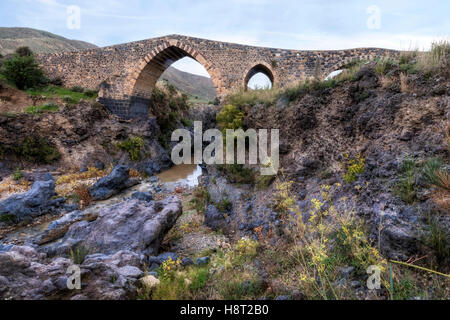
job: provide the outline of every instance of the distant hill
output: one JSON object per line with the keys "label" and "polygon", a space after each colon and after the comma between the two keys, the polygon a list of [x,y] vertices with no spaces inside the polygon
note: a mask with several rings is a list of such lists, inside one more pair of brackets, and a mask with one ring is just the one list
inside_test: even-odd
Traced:
{"label": "distant hill", "polygon": [[[28,28],[10,28],[0,27],[0,54],[5,55],[13,53],[18,47],[27,46],[35,53],[53,53],[67,51],[73,51],[96,48],[98,47],[93,44],[76,40],[70,40],[60,36],[45,31]],[[196,75],[184,72],[170,66],[160,78],[169,82],[183,92],[191,96],[193,101],[210,101],[214,99],[216,95],[215,89],[210,78]]]}
{"label": "distant hill", "polygon": [[181,71],[173,67],[169,67],[162,75],[160,79],[167,81],[176,87],[183,92],[187,93],[189,95],[195,100],[200,100],[206,102],[212,101],[216,96],[216,92],[212,80],[209,78]]}
{"label": "distant hill", "polygon": [[97,46],[86,42],[74,40],[70,40],[60,36],[44,31],[28,28],[8,28],[0,27],[0,54],[4,55],[13,53],[18,47],[27,46],[35,53],[52,53],[66,51],[74,51],[86,49],[96,48]]}

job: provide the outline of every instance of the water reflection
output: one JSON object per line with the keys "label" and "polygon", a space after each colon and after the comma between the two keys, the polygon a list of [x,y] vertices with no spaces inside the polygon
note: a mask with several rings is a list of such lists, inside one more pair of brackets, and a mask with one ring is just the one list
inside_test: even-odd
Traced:
{"label": "water reflection", "polygon": [[202,169],[199,165],[193,164],[180,164],[182,165],[177,165],[157,175],[161,182],[167,184],[180,186],[195,187],[199,184],[199,178],[202,174]]}

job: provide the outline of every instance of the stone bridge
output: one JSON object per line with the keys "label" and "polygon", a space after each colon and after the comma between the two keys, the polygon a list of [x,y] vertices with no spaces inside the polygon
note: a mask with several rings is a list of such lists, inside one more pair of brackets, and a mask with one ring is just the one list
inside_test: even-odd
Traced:
{"label": "stone bridge", "polygon": [[344,50],[310,51],[277,49],[243,45],[176,35],[167,36],[101,48],[44,55],[38,55],[38,60],[48,75],[55,78],[60,77],[66,87],[77,86],[99,90],[99,101],[110,109],[110,111],[124,118],[143,116],[147,115],[152,91],[161,74],[174,62],[185,57],[191,57],[200,63],[208,72],[216,89],[217,95],[221,97],[247,87],[248,82],[254,74],[261,72],[268,76],[274,86],[284,87],[309,77],[319,74],[326,75],[355,60],[369,60],[379,57],[393,57],[398,55],[399,51],[375,48],[363,48]]}

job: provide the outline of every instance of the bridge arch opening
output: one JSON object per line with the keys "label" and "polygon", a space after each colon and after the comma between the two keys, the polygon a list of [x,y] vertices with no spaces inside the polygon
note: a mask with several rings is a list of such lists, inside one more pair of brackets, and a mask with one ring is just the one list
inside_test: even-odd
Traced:
{"label": "bridge arch opening", "polygon": [[267,65],[261,64],[257,64],[248,71],[245,77],[244,82],[244,86],[245,90],[250,89],[271,89],[274,84],[274,77],[273,73]]}
{"label": "bridge arch opening", "polygon": [[[135,79],[132,89],[130,111],[130,116],[138,116],[147,114],[151,103],[152,94],[159,81],[168,82],[172,84],[182,93],[188,94],[189,98],[200,100],[201,97],[192,91],[199,82],[199,79],[192,78],[192,74],[183,77],[191,77],[190,81],[188,80],[178,85],[173,83],[183,78],[182,71],[175,68],[170,68],[174,63],[189,60],[199,65],[196,67],[204,69],[203,75],[209,74],[210,78],[200,79],[206,82],[210,81],[209,88],[209,95],[213,96],[211,100],[214,100],[217,94],[217,80],[212,77],[211,71],[211,67],[202,55],[191,48],[183,45],[173,45],[166,44],[165,46],[161,46],[156,50],[146,56],[135,73]],[[208,87],[208,83],[203,85]]]}
{"label": "bridge arch opening", "polygon": [[[140,71],[133,88],[133,96],[144,97],[150,97],[153,90],[157,82],[169,67],[180,60],[192,59],[201,65],[208,74],[209,74],[205,59],[201,57],[197,58],[192,54],[185,50],[173,45],[162,50],[152,57],[147,57],[145,66]],[[212,79],[213,83],[214,79]]]}

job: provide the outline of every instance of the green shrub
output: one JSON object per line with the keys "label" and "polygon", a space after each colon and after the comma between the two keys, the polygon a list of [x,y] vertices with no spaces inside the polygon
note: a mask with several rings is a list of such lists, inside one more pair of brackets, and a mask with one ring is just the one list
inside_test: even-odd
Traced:
{"label": "green shrub", "polygon": [[399,68],[401,72],[406,72],[408,74],[413,74],[417,73],[418,70],[417,65],[416,63],[404,63],[399,65]]}
{"label": "green shrub", "polygon": [[426,220],[427,227],[426,228],[426,233],[424,239],[425,244],[433,250],[436,258],[438,265],[443,266],[445,268],[449,268],[450,258],[450,232],[440,220],[439,216],[435,215],[429,214]]}
{"label": "green shrub", "polygon": [[22,57],[33,56],[33,53],[31,49],[30,48],[26,46],[24,46],[17,48],[15,51],[15,53]]}
{"label": "green shrub", "polygon": [[42,164],[46,164],[50,163],[59,159],[61,155],[56,148],[55,148],[45,139],[40,139],[42,138],[28,136],[23,139],[14,149],[15,154],[19,157],[31,162]]}
{"label": "green shrub", "polygon": [[419,289],[416,285],[415,280],[410,274],[408,270],[406,270],[403,275],[399,275],[395,278],[393,290],[392,294],[393,300],[408,300],[416,296],[421,296],[421,293]]}
{"label": "green shrub", "polygon": [[444,166],[442,160],[435,158],[433,158],[426,161],[423,167],[422,174],[425,181],[428,185],[431,185],[446,191],[450,191],[450,175],[448,170],[444,169]]}
{"label": "green shrub", "polygon": [[15,215],[7,214],[2,214],[4,215],[0,215],[0,222],[9,223],[16,223],[17,221],[17,219]]}
{"label": "green shrub", "polygon": [[[228,96],[226,99],[226,103],[237,107],[252,106],[259,104],[264,104],[269,105],[274,104],[280,95],[280,90],[276,88],[269,89],[244,90],[243,90]],[[217,98],[217,102],[219,102]]]}
{"label": "green shrub", "polygon": [[158,102],[163,102],[165,101],[167,97],[166,93],[157,87],[155,87],[152,92],[151,100],[155,103]]}
{"label": "green shrub", "polygon": [[181,120],[180,120],[183,125],[187,127],[193,127],[193,124],[191,120],[185,118],[181,118]]}
{"label": "green shrub", "polygon": [[346,183],[350,183],[355,181],[357,177],[357,175],[361,174],[364,172],[365,162],[365,158],[360,155],[358,155],[356,159],[351,159],[347,160],[346,167],[346,171],[344,174],[343,178]]}
{"label": "green shrub", "polygon": [[134,138],[130,138],[122,142],[117,145],[119,148],[127,151],[132,161],[137,161],[141,160],[141,157],[140,152],[143,148],[145,144],[144,140],[140,137],[136,137]]}
{"label": "green shrub", "polygon": [[220,112],[216,116],[216,120],[219,127],[225,135],[227,129],[237,129],[242,128],[244,115],[238,108],[230,104],[224,106]]}
{"label": "green shrub", "polygon": [[392,60],[388,59],[379,59],[376,63],[375,67],[375,71],[379,74],[381,75],[385,75],[394,64],[394,63]]}
{"label": "green shrub", "polygon": [[350,81],[356,81],[357,79],[356,75],[363,65],[364,65],[365,61],[354,60],[348,64],[342,67],[343,71],[343,72],[336,76],[334,79],[339,82]]}
{"label": "green shrub", "polygon": [[224,197],[220,202],[216,204],[217,209],[221,212],[226,213],[224,212],[229,212],[232,208],[232,204],[228,197]]}
{"label": "green shrub", "polygon": [[262,281],[257,279],[250,280],[246,280],[242,281],[238,280],[234,280],[226,282],[220,289],[221,294],[225,300],[237,300],[252,299],[256,299],[264,293],[264,286]]}
{"label": "green shrub", "polygon": [[98,91],[94,90],[86,90],[84,93],[85,96],[89,98],[92,98],[97,96],[98,95]]}
{"label": "green shrub", "polygon": [[181,265],[181,260],[174,261],[170,259],[161,264],[158,270],[158,279],[160,280],[160,284],[155,288],[151,295],[152,300],[183,300],[192,299],[198,291],[204,287],[209,277],[209,267],[188,266],[184,269]]}
{"label": "green shrub", "polygon": [[12,175],[12,176],[15,181],[19,181],[23,176],[23,172],[19,169],[21,168],[16,168],[13,174]]}
{"label": "green shrub", "polygon": [[273,175],[262,175],[258,177],[256,183],[257,187],[259,190],[263,190],[267,188],[275,179],[275,176]]}
{"label": "green shrub", "polygon": [[36,62],[34,56],[21,56],[17,54],[12,58],[6,59],[3,63],[0,72],[11,82],[16,85],[18,89],[22,90],[42,85],[46,80],[43,72]]}
{"label": "green shrub", "polygon": [[370,93],[366,91],[362,91],[364,92],[357,92],[354,97],[355,102],[358,103],[359,103],[367,99],[370,95]]}
{"label": "green shrub", "polygon": [[210,200],[210,195],[206,188],[204,187],[197,187],[193,193],[194,197],[190,200],[190,204],[198,213],[203,214],[205,213],[206,206],[207,204]]}
{"label": "green shrub", "polygon": [[31,106],[26,108],[25,111],[26,113],[33,114],[40,114],[46,112],[55,112],[59,110],[59,106],[56,104],[52,103],[48,103],[43,105],[37,106]]}
{"label": "green shrub", "polygon": [[411,204],[416,200],[417,191],[416,176],[416,165],[414,160],[408,158],[403,161],[400,170],[400,176],[398,181],[394,189],[395,194],[399,196],[404,202]]}
{"label": "green shrub", "polygon": [[80,86],[73,86],[70,90],[74,92],[81,93],[85,92],[84,91],[84,88]]}
{"label": "green shrub", "polygon": [[53,78],[49,79],[48,80],[48,84],[51,85],[57,86],[61,86],[63,85],[63,81],[62,78],[58,77]]}
{"label": "green shrub", "polygon": [[242,164],[226,164],[222,165],[218,165],[216,166],[219,171],[226,175],[229,181],[233,183],[244,184],[253,184],[255,179],[253,171],[249,168],[246,167]]}
{"label": "green shrub", "polygon": [[69,104],[76,104],[78,101],[74,98],[72,96],[66,95],[68,96],[64,96],[63,100],[65,100],[63,101]]}
{"label": "green shrub", "polygon": [[442,70],[448,69],[449,65],[450,49],[450,43],[447,39],[442,41],[433,43],[430,51],[419,54],[417,61],[417,68],[423,72],[427,75],[431,75],[438,72]]}
{"label": "green shrub", "polygon": [[59,87],[54,85],[50,85],[37,90],[38,89],[27,90],[27,94],[34,96],[44,96],[48,98],[58,98],[64,100],[66,103],[73,104],[79,103],[82,99],[90,99],[96,97],[97,92],[92,90],[83,92],[77,92],[67,88]]}
{"label": "green shrub", "polygon": [[70,248],[70,253],[72,261],[75,265],[81,265],[84,261],[87,255],[88,256],[90,254],[90,250],[82,246],[78,246],[74,248]]}

